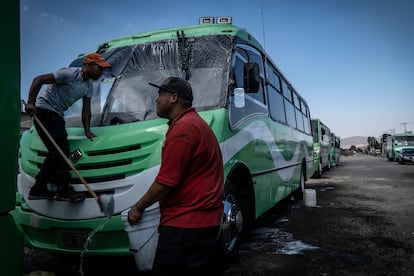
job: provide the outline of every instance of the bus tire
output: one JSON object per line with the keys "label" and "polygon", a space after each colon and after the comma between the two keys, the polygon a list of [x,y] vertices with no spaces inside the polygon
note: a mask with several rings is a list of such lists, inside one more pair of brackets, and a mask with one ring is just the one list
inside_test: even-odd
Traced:
{"label": "bus tire", "polygon": [[316,170],[315,174],[317,178],[321,178],[323,173],[322,160],[319,161],[317,172]]}
{"label": "bus tire", "polygon": [[254,201],[252,201],[252,195],[250,191],[249,185],[237,185],[230,181],[226,186],[224,192],[224,204],[223,219],[220,233],[218,241],[218,250],[216,250],[216,257],[219,261],[220,266],[224,268],[228,266],[232,262],[238,251],[241,242],[252,225],[255,217],[251,215],[254,211]]}
{"label": "bus tire", "polygon": [[295,201],[303,200],[303,193],[305,189],[305,181],[306,177],[304,167],[305,169],[304,165],[302,165],[301,170],[300,180],[299,187],[293,192],[292,196]]}

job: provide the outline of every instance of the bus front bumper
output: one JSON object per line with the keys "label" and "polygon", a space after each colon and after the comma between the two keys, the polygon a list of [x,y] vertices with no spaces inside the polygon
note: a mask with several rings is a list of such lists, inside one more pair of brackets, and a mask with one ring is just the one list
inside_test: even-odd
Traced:
{"label": "bus front bumper", "polygon": [[[24,236],[25,245],[33,248],[57,253],[76,254],[84,253],[90,255],[99,255],[114,256],[131,255],[129,248],[129,240],[127,234],[124,230],[124,226],[119,215],[112,216],[109,220],[106,217],[102,218],[83,220],[65,220],[55,219],[43,216],[17,205],[11,213],[14,218],[18,229]],[[92,231],[99,228],[100,230],[93,235],[91,240],[86,244],[88,237]]]}

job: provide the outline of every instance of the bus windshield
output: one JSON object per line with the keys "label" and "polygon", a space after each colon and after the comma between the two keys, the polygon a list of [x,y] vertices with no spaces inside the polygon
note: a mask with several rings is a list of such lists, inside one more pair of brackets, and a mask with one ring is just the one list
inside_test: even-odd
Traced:
{"label": "bus windshield", "polygon": [[[150,82],[160,84],[169,76],[187,77],[192,87],[194,96],[193,106],[198,111],[219,108],[225,106],[227,95],[229,64],[232,48],[232,37],[224,35],[218,36],[208,36],[198,37],[185,40],[175,39],[111,48],[102,54],[112,67],[108,72],[104,72],[103,80],[100,84],[98,94],[91,97],[91,126],[102,126],[134,122],[157,118],[155,100],[157,96],[157,89],[147,84]],[[81,114],[82,100],[80,100],[64,113],[67,127],[78,127],[82,126]],[[82,60],[80,58],[72,62],[71,66],[80,66]]]}
{"label": "bus windshield", "polygon": [[318,122],[314,120],[311,121],[312,131],[313,141],[314,143],[318,143],[319,142],[318,127]]}
{"label": "bus windshield", "polygon": [[399,145],[407,145],[414,146],[414,136],[410,136],[406,135],[408,136],[396,136],[395,139],[395,143]]}

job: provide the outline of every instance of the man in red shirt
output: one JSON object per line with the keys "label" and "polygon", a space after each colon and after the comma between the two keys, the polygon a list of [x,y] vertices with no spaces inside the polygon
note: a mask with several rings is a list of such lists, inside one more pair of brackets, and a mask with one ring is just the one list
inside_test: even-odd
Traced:
{"label": "man in red shirt", "polygon": [[169,119],[168,123],[169,127],[164,141],[160,171],[145,195],[131,208],[128,214],[128,220],[131,225],[138,223],[145,209],[154,203],[159,201],[161,215],[159,229],[159,238],[153,266],[154,275],[213,275],[211,262],[213,250],[216,244],[223,212],[223,205],[222,198],[224,175],[221,151],[217,139],[209,126],[198,114],[192,106],[193,97],[191,85],[181,78],[169,77],[160,86],[152,83],[149,84],[158,88],[158,96],[156,100],[158,117]]}

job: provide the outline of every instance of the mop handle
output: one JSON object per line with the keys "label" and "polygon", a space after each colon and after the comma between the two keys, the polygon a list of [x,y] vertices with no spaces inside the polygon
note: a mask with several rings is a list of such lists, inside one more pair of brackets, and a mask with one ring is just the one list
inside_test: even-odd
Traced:
{"label": "mop handle", "polygon": [[98,201],[99,201],[99,197],[97,195],[89,186],[86,181],[81,175],[61,149],[50,134],[36,115],[33,115],[34,120],[35,120],[44,132],[50,141],[54,146],[61,156],[66,162],[76,175],[81,181],[87,189],[92,196]]}

